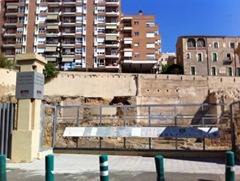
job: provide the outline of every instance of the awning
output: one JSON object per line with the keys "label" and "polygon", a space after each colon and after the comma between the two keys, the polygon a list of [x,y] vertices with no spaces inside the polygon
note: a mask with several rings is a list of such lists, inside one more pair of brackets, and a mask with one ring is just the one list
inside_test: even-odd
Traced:
{"label": "awning", "polygon": [[47,15],[47,18],[45,19],[50,20],[57,20],[58,19],[58,15]]}
{"label": "awning", "polygon": [[52,62],[56,61],[56,58],[46,58],[46,59],[49,63],[51,61]]}
{"label": "awning", "polygon": [[57,25],[51,25],[47,26],[47,29],[59,29],[59,26]]}
{"label": "awning", "polygon": [[55,52],[56,51],[56,47],[46,47],[45,52]]}
{"label": "awning", "polygon": [[111,25],[113,26],[106,26],[106,29],[117,29],[117,26]]}
{"label": "awning", "polygon": [[74,58],[62,58],[62,62],[73,62]]}
{"label": "awning", "polygon": [[16,5],[11,5],[7,6],[7,9],[18,9],[18,6]]}
{"label": "awning", "polygon": [[106,38],[106,40],[117,40],[117,36],[115,35],[107,35]]}

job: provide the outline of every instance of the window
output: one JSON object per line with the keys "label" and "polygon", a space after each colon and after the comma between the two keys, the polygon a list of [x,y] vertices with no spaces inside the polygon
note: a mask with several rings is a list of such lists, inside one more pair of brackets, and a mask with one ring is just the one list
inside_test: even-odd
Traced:
{"label": "window", "polygon": [[149,42],[146,44],[146,48],[155,48],[155,43],[153,42]]}
{"label": "window", "polygon": [[212,53],[212,61],[216,62],[217,60],[217,53]]}
{"label": "window", "polygon": [[197,40],[197,47],[205,47],[205,40],[201,38]]}
{"label": "window", "polygon": [[139,36],[139,32],[134,32],[134,36]]}
{"label": "window", "polygon": [[146,22],[146,27],[152,27],[156,24],[152,21],[148,21],[150,22]]}
{"label": "window", "polygon": [[79,49],[75,49],[75,53],[78,54],[82,54],[82,49],[81,48]]}
{"label": "window", "polygon": [[146,55],[146,59],[151,60],[155,59],[155,54],[149,54],[149,53]]}
{"label": "window", "polygon": [[216,69],[217,68],[213,67],[211,69],[211,74],[212,76],[216,76]]}
{"label": "window", "polygon": [[190,59],[191,58],[191,54],[189,53],[185,54],[187,55],[187,59]]}
{"label": "window", "polygon": [[240,68],[238,68],[236,69],[236,73],[237,75],[235,76],[240,76]]}
{"label": "window", "polygon": [[194,39],[188,39],[187,44],[188,47],[196,47],[196,43]]}
{"label": "window", "polygon": [[235,48],[235,44],[232,42],[230,42],[230,48],[234,48],[233,49]]}
{"label": "window", "polygon": [[20,13],[24,13],[25,9],[24,5],[23,7],[22,5],[20,8],[19,6],[19,11]]}
{"label": "window", "polygon": [[135,53],[134,56],[135,58],[139,57],[139,53]]}
{"label": "window", "polygon": [[134,25],[139,25],[139,21],[134,21]]}
{"label": "window", "polygon": [[191,67],[191,75],[195,75],[196,74],[195,69],[195,67]]}
{"label": "window", "polygon": [[214,42],[214,48],[219,48],[219,46],[218,42]]}
{"label": "window", "polygon": [[146,35],[146,37],[153,38],[151,37],[155,37],[155,33],[153,32],[147,32]]}
{"label": "window", "polygon": [[231,54],[229,52],[227,55],[227,60],[229,60],[230,62],[231,58]]}
{"label": "window", "polygon": [[134,42],[134,46],[138,47],[139,46],[139,42]]}
{"label": "window", "polygon": [[197,53],[197,61],[202,61],[202,53]]}
{"label": "window", "polygon": [[228,76],[232,76],[232,69],[233,68],[229,67],[227,69],[227,74]]}
{"label": "window", "polygon": [[76,33],[81,33],[82,31],[82,27],[76,27]]}
{"label": "window", "polygon": [[76,44],[81,44],[83,41],[83,39],[81,38],[76,38],[75,40]]}

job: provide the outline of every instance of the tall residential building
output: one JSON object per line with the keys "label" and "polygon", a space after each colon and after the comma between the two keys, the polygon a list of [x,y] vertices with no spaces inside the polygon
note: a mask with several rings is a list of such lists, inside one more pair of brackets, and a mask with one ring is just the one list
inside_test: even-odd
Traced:
{"label": "tall residential building", "polygon": [[240,37],[220,36],[182,36],[178,38],[176,46],[177,60],[177,64],[181,65],[184,70],[184,74],[189,75],[199,75],[220,76],[240,76],[240,60],[237,54],[236,49],[240,44]]}
{"label": "tall residential building", "polygon": [[161,55],[161,37],[159,33],[158,25],[155,24],[155,20],[154,16],[143,16],[142,11],[139,11],[138,15],[134,16],[127,16],[123,15],[121,18],[121,28],[120,26],[121,34],[120,39],[121,47],[120,45],[121,53],[121,67],[123,72],[130,72],[134,73],[136,72],[145,73],[149,73],[154,72],[154,65],[156,65]]}
{"label": "tall residential building", "polygon": [[[1,8],[0,27],[2,30],[0,41],[0,51],[8,57],[14,59],[16,54],[35,52],[44,56],[50,62],[56,63],[62,69],[68,70],[72,68],[83,71],[119,71],[120,67],[126,63],[121,55],[122,53],[120,34],[121,34],[121,19],[122,17],[120,0],[1,0]],[[156,37],[161,37],[155,35],[157,31],[155,24],[150,32],[146,32],[152,37],[152,41],[148,42],[150,47],[158,47],[154,43],[153,35],[157,43]],[[158,56],[149,51],[145,58],[150,60]],[[150,26],[154,23],[152,18],[149,19]],[[147,48],[145,44],[145,49]]]}

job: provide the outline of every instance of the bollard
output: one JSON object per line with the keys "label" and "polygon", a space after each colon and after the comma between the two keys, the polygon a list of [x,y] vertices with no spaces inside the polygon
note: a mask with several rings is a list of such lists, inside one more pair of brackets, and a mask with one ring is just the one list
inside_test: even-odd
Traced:
{"label": "bollard", "polygon": [[157,181],[165,181],[164,172],[164,165],[163,156],[159,155],[155,156],[155,162],[157,174]]}
{"label": "bollard", "polygon": [[108,166],[108,156],[104,154],[99,157],[100,165],[100,181],[109,181]]}
{"label": "bollard", "polygon": [[226,151],[225,156],[225,167],[226,165],[225,172],[225,181],[235,181],[235,168],[234,157],[234,153],[231,151]]}
{"label": "bollard", "polygon": [[45,180],[48,181],[54,181],[54,172],[53,174],[54,168],[54,156],[52,155],[47,155],[45,158],[45,172],[46,170],[45,176]]}
{"label": "bollard", "polygon": [[4,155],[0,155],[0,181],[6,181],[7,180],[6,173],[6,156]]}

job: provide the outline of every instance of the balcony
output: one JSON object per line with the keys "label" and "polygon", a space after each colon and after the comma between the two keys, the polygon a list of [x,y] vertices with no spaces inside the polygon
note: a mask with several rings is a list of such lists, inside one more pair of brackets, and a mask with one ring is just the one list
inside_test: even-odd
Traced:
{"label": "balcony", "polygon": [[17,31],[15,30],[8,31],[8,30],[4,32],[3,36],[5,37],[9,37],[16,36]]}
{"label": "balcony", "polygon": [[76,0],[64,0],[63,3],[63,5],[68,4],[75,4],[76,2]]}
{"label": "balcony", "polygon": [[42,0],[44,1],[40,0],[43,2],[43,1],[48,2],[48,5],[61,5],[61,4],[60,0],[46,0],[48,1]]}
{"label": "balcony", "polygon": [[119,5],[119,1],[117,0],[106,0],[106,5],[116,6]]}
{"label": "balcony", "polygon": [[72,9],[64,9],[62,13],[64,14],[62,15],[75,15],[76,13],[76,9],[74,8],[70,8]]}
{"label": "balcony", "polygon": [[75,29],[68,31],[63,31],[62,34],[64,36],[75,36]]}
{"label": "balcony", "polygon": [[13,15],[17,16],[18,12],[18,9],[7,9],[6,14],[5,12],[6,16],[15,16]]}
{"label": "balcony", "polygon": [[75,45],[75,40],[70,40],[68,41],[63,41],[62,44],[63,47],[74,47]]}
{"label": "balcony", "polygon": [[58,37],[62,34],[59,32],[46,32],[46,36],[49,37]]}
{"label": "balcony", "polygon": [[224,65],[228,65],[232,64],[233,61],[233,57],[232,59],[229,57],[227,57],[223,59],[223,63]]}
{"label": "balcony", "polygon": [[4,24],[4,26],[16,26],[18,22],[18,20],[16,19],[7,19]]}
{"label": "balcony", "polygon": [[3,45],[1,46],[6,47],[15,47],[16,41],[12,40],[13,41],[3,41]]}
{"label": "balcony", "polygon": [[112,53],[106,52],[106,55],[105,53],[106,58],[119,58],[119,53]]}

